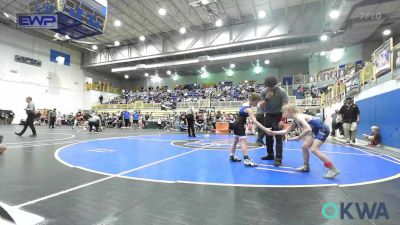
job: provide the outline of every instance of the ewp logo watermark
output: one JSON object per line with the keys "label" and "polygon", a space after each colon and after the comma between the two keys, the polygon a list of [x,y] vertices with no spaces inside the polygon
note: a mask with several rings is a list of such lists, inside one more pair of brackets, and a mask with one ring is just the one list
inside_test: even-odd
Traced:
{"label": "ewp logo watermark", "polygon": [[56,14],[17,14],[17,28],[23,28],[28,29],[26,28],[33,29],[40,29],[38,28],[47,29],[58,29],[58,15]]}
{"label": "ewp logo watermark", "polygon": [[333,202],[329,202],[322,205],[321,213],[323,218],[329,220],[341,219],[342,220],[347,219],[351,220],[355,219],[366,220],[377,220],[382,219],[389,220],[390,218],[385,203],[381,202],[377,202],[369,203],[365,202],[361,203],[357,202],[350,202],[346,203],[342,202],[338,204]]}

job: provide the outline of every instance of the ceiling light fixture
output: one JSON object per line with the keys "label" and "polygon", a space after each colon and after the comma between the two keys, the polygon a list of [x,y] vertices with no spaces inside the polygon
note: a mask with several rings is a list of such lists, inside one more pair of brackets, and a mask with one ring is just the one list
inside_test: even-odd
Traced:
{"label": "ceiling light fixture", "polygon": [[123,24],[122,23],[120,20],[115,20],[114,22],[114,26],[119,27]]}
{"label": "ceiling light fixture", "polygon": [[147,73],[144,74],[145,77],[149,77],[149,74]]}
{"label": "ceiling light fixture", "polygon": [[125,79],[129,79],[129,75],[125,75],[124,77]]}
{"label": "ceiling light fixture", "polygon": [[231,69],[226,71],[227,76],[231,77],[232,76],[234,75],[234,71]]}
{"label": "ceiling light fixture", "polygon": [[68,35],[66,35],[64,36],[66,40],[70,40],[72,38]]}
{"label": "ceiling light fixture", "polygon": [[325,56],[326,54],[326,52],[325,51],[321,51],[320,54],[320,56]]}
{"label": "ceiling light fixture", "polygon": [[158,12],[160,14],[158,15],[165,16],[167,12],[165,8],[159,8]]}
{"label": "ceiling light fixture", "polygon": [[267,59],[263,62],[267,65],[270,64],[270,60]]}
{"label": "ceiling light fixture", "polygon": [[235,68],[235,64],[233,63],[231,63],[230,66],[231,69]]}
{"label": "ceiling light fixture", "polygon": [[340,14],[340,11],[336,9],[332,10],[331,10],[329,14],[329,16],[331,19],[335,19],[339,18]]}
{"label": "ceiling light fixture", "polygon": [[325,34],[324,34],[320,36],[320,40],[322,41],[326,41],[330,38]]}
{"label": "ceiling light fixture", "polygon": [[223,23],[222,19],[217,19],[215,23],[216,28],[217,27],[221,27],[223,24]]}
{"label": "ceiling light fixture", "polygon": [[258,11],[258,18],[261,19],[265,18],[266,16],[266,12],[262,10]]}
{"label": "ceiling light fixture", "polygon": [[10,18],[10,15],[8,13],[4,12],[3,13],[6,18]]}
{"label": "ceiling light fixture", "polygon": [[120,41],[115,41],[114,44],[114,46],[120,46]]}
{"label": "ceiling light fixture", "polygon": [[167,72],[167,75],[171,75],[172,73],[169,69]]}
{"label": "ceiling light fixture", "polygon": [[146,37],[142,35],[139,37],[139,40],[143,42],[144,41],[146,40]]}
{"label": "ceiling light fixture", "polygon": [[258,75],[259,74],[261,73],[263,69],[260,65],[259,60],[257,60],[256,66],[252,65],[254,66],[253,71],[254,73]]}
{"label": "ceiling light fixture", "polygon": [[96,45],[92,45],[92,49],[95,50],[99,49],[98,48],[98,46]]}
{"label": "ceiling light fixture", "polygon": [[210,4],[209,3],[209,1],[207,0],[201,0],[201,4],[204,5]]}
{"label": "ceiling light fixture", "polygon": [[390,29],[386,29],[381,33],[385,36],[387,36],[391,34],[391,30]]}
{"label": "ceiling light fixture", "polygon": [[151,80],[154,82],[157,82],[155,83],[161,82],[162,78],[157,75],[155,76],[153,76]]}
{"label": "ceiling light fixture", "polygon": [[179,31],[181,34],[185,34],[187,30],[186,29],[185,27],[181,27]]}

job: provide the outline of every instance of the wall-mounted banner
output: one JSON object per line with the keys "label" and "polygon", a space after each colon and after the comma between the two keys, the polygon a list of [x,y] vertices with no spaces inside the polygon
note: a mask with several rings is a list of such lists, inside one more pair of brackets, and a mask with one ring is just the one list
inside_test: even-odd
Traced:
{"label": "wall-mounted banner", "polygon": [[42,63],[40,60],[32,59],[27,57],[16,55],[15,56],[15,61],[19,63],[22,63],[34,66],[41,67]]}
{"label": "wall-mounted banner", "polygon": [[282,84],[283,85],[289,85],[289,86],[293,85],[293,77],[291,76],[287,76],[289,77],[283,77]]}
{"label": "wall-mounted banner", "polygon": [[393,78],[396,79],[400,79],[400,43],[393,48]]}
{"label": "wall-mounted banner", "polygon": [[294,83],[295,84],[304,84],[304,75],[296,75],[293,77]]}
{"label": "wall-mounted banner", "polygon": [[356,73],[351,77],[349,78],[345,81],[345,93],[346,97],[351,97],[358,93],[360,88],[360,71]]}
{"label": "wall-mounted banner", "polygon": [[390,72],[392,68],[391,65],[392,56],[391,51],[393,47],[393,40],[392,38],[386,41],[386,42],[373,52],[374,73],[376,78],[377,78],[386,74]]}
{"label": "wall-mounted banner", "polygon": [[22,29],[57,29],[58,27],[58,15],[56,14],[17,14],[17,28]]}

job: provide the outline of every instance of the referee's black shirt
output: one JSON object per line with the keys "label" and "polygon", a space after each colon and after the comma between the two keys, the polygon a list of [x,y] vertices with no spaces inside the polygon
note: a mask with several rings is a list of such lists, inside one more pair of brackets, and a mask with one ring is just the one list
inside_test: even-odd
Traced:
{"label": "referee's black shirt", "polygon": [[357,121],[357,117],[360,113],[359,109],[357,105],[353,104],[349,106],[345,104],[345,105],[342,106],[339,112],[339,114],[343,115],[343,123],[350,123],[355,122]]}

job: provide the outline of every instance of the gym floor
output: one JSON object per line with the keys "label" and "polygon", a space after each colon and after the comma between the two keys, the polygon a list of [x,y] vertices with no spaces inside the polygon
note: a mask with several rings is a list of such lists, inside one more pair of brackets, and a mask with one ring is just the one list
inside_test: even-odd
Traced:
{"label": "gym floor", "polygon": [[[77,132],[67,127],[51,129],[39,126],[37,138],[19,137],[13,134],[18,127],[0,127],[0,134],[4,135],[4,145],[9,147],[4,156],[0,157],[0,171],[1,177],[0,202],[46,218],[41,224],[71,225],[130,224],[230,224],[305,224],[397,224],[400,219],[400,164],[398,160],[400,155],[393,152],[377,153],[367,151],[358,146],[353,149],[331,142],[323,149],[342,170],[337,180],[327,181],[321,178],[325,170],[315,160],[311,160],[313,170],[308,174],[295,174],[292,169],[301,162],[301,151],[295,151],[300,145],[285,143],[284,164],[287,168],[274,168],[269,166],[268,162],[261,162],[258,157],[265,153],[265,149],[261,148],[251,147],[250,154],[257,163],[264,163],[257,168],[246,168],[241,164],[233,164],[226,160],[228,155],[229,137],[214,136],[206,137],[202,135],[193,140],[182,134],[165,133],[155,130],[109,129],[101,133]],[[329,202],[385,203],[390,219],[363,220],[358,218],[343,220],[338,219],[328,220],[322,217],[321,212],[322,204]],[[242,156],[238,148],[238,156]]]}

